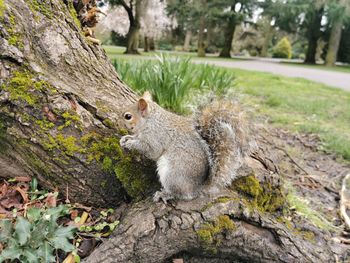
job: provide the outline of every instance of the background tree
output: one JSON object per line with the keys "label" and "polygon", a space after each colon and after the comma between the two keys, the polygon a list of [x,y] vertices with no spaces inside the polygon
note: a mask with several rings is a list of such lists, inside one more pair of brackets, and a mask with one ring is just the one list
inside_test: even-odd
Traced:
{"label": "background tree", "polygon": [[345,0],[332,0],[328,5],[328,18],[331,26],[331,31],[329,40],[328,45],[327,54],[325,60],[325,64],[328,66],[334,66],[336,61],[340,42],[342,34],[342,29],[345,19],[349,17],[350,7],[350,2]]}
{"label": "background tree", "polygon": [[222,57],[231,57],[230,53],[232,48],[232,42],[236,26],[252,15],[254,3],[256,1],[247,0],[242,1],[214,1],[213,4],[217,9],[222,9],[218,13],[217,11],[215,15],[220,18],[220,20],[224,27],[224,44],[219,56]]}
{"label": "background tree", "polygon": [[125,53],[128,54],[139,54],[138,50],[139,42],[139,37],[141,25],[141,20],[142,12],[144,11],[143,6],[143,5],[147,5],[148,0],[132,0],[127,3],[126,1],[122,0],[108,0],[111,5],[114,6],[118,5],[123,7],[127,13],[129,21],[129,27],[127,35],[127,44]]}
{"label": "background tree", "polygon": [[289,0],[285,1],[267,1],[261,5],[264,9],[264,13],[274,19],[276,28],[292,34],[296,34],[300,37],[299,41],[303,38],[307,41],[307,45],[304,62],[310,64],[315,64],[316,62],[315,58],[316,54],[318,41],[322,36],[323,34],[321,22],[324,15],[325,0],[310,1],[312,0],[305,1],[303,0]]}

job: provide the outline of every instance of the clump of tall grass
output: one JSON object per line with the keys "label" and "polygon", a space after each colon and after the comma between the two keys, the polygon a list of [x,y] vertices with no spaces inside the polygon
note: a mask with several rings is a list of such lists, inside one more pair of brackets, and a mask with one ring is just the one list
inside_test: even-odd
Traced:
{"label": "clump of tall grass", "polygon": [[234,78],[233,74],[227,70],[210,65],[205,64],[197,65],[191,63],[190,58],[176,58],[163,55],[153,60],[114,60],[114,65],[122,80],[128,84],[133,89],[141,93],[147,90],[151,92],[157,102],[162,106],[170,110],[180,113],[186,112],[186,106],[190,103],[192,98],[199,93],[204,94],[209,92],[219,96],[224,95],[229,88],[232,87]]}

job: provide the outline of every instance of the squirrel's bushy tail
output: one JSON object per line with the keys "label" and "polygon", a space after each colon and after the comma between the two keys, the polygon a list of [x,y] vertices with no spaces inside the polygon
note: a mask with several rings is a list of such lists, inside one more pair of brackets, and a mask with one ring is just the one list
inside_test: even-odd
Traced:
{"label": "squirrel's bushy tail", "polygon": [[239,106],[233,102],[227,101],[214,101],[202,107],[197,115],[197,128],[200,134],[210,147],[212,167],[209,180],[211,185],[227,186],[230,185],[236,176],[236,172],[243,162],[244,157],[249,153],[253,145],[251,137],[247,127],[247,124],[243,117],[243,113]]}

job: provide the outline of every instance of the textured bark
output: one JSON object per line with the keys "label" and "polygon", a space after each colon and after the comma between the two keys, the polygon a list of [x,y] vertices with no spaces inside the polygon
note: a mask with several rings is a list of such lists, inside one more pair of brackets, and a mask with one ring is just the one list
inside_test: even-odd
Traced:
{"label": "textured bark", "polygon": [[[274,214],[260,211],[247,205],[247,200],[236,192],[227,190],[221,193],[220,196],[204,197],[188,202],[181,201],[167,205],[160,203],[155,204],[149,199],[135,204],[125,212],[122,217],[120,226],[111,239],[101,244],[84,262],[169,262],[173,258],[184,258],[186,262],[334,262],[335,253],[330,246],[330,235],[299,219],[292,219],[290,224],[283,223],[279,213]],[[251,174],[252,170],[263,179],[278,171],[271,156],[265,154],[272,154],[267,150],[261,150],[246,160],[247,168],[239,170],[239,176],[245,176]],[[212,236],[207,239],[202,229],[210,229],[213,225]],[[312,238],[304,238],[307,231]],[[220,225],[219,221],[224,219],[224,223]]]}
{"label": "textured bark", "polygon": [[309,64],[316,64],[316,59],[315,59],[317,47],[318,39],[320,38],[321,34],[320,28],[321,26],[321,22],[323,14],[323,7],[320,8],[315,10],[310,11],[309,15],[310,23],[308,30],[307,39],[308,37],[308,47],[307,49],[304,63]]}
{"label": "textured bark", "polygon": [[[31,1],[6,0],[0,26],[0,138],[0,176],[4,178],[27,175],[37,177],[42,186],[53,189],[57,188],[62,193],[68,193],[69,200],[97,206],[114,206],[130,197],[113,170],[115,161],[112,150],[107,154],[108,147],[116,147],[120,129],[120,116],[124,105],[135,101],[136,95],[122,83],[104,52],[99,46],[88,42],[82,35],[76,18],[71,15],[72,11],[60,0],[48,1],[34,7]],[[83,142],[84,135],[87,142]],[[106,144],[101,144],[104,139]]]}
{"label": "textured bark", "polygon": [[[334,18],[334,21],[332,26],[330,38],[329,40],[327,53],[325,62],[326,66],[334,66],[337,59],[337,56],[339,48],[341,37],[342,35],[343,17],[341,16],[337,18]],[[345,9],[345,2],[346,1],[343,0],[339,1],[339,5],[344,7]]]}
{"label": "textured bark", "polygon": [[[228,19],[227,24],[225,30],[224,40],[224,44],[219,56],[222,57],[231,57],[231,55],[232,43],[236,25],[237,21],[235,14],[233,14],[228,17]],[[231,12],[234,12],[235,4],[235,2],[231,7]]]}
{"label": "textured bark", "polygon": [[150,47],[149,43],[150,41],[148,37],[146,35],[144,38],[144,52],[149,52],[150,51]]}
{"label": "textured bark", "polygon": [[129,25],[129,30],[127,34],[127,44],[126,51],[123,53],[130,54],[139,54],[138,50],[139,42],[139,33],[141,26],[140,22],[141,12],[141,8],[142,0],[139,0],[135,1],[135,6],[134,6],[132,1],[128,4],[123,0],[119,1],[119,2],[121,6],[122,5],[126,11],[128,15],[130,26]]}
{"label": "textured bark", "polygon": [[191,30],[187,30],[186,33],[184,43],[183,50],[187,52],[190,51],[190,44],[192,36],[192,32]]}
{"label": "textured bark", "polygon": [[203,14],[200,18],[199,24],[198,41],[198,49],[197,53],[198,57],[205,57],[205,45],[204,36],[205,22],[205,18]]}

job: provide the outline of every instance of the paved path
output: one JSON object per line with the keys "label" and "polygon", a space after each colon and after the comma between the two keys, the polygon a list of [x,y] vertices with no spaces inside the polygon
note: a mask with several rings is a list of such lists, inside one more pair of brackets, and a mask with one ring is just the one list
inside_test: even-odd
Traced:
{"label": "paved path", "polygon": [[237,68],[247,70],[266,72],[277,74],[290,77],[298,77],[325,84],[329,86],[340,88],[350,92],[350,73],[344,73],[340,72],[314,69],[312,69],[296,66],[291,66],[280,64],[275,62],[257,61],[252,60],[242,61],[227,61],[210,59],[206,60],[196,60],[192,60],[196,63],[204,63],[213,64],[219,66],[231,68]]}

